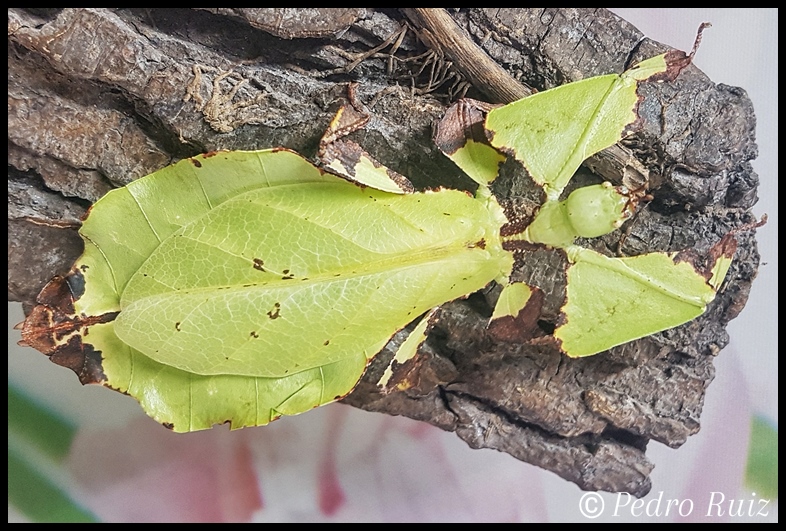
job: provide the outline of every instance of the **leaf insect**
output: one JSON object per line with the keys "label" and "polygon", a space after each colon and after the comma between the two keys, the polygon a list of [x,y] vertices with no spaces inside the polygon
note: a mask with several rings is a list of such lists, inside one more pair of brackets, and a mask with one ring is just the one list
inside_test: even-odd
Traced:
{"label": "leaf insect", "polygon": [[[425,314],[379,383],[389,389],[408,386],[396,372],[415,356],[437,307],[479,290],[495,281],[503,286],[490,326],[524,331],[538,319],[540,295],[538,287],[509,281],[515,259],[510,248],[520,241],[563,249],[569,260],[567,296],[554,341],[567,356],[586,356],[683,323],[703,313],[729,269],[736,243],[730,234],[711,250],[711,266],[700,270],[677,255],[658,253],[617,259],[574,245],[575,238],[600,236],[616,229],[632,212],[642,195],[606,184],[579,188],[562,200],[561,194],[582,160],[622,139],[637,119],[637,85],[647,80],[673,80],[692,58],[681,52],[671,52],[646,60],[625,72],[574,82],[498,108],[464,109],[465,99],[450,111],[435,136],[436,145],[480,185],[475,196],[452,189],[415,191],[409,180],[380,164],[344,135],[368,120],[355,104],[341,108],[321,143],[322,170],[289,149],[213,152],[181,161],[108,193],[93,206],[80,231],[86,249],[67,276],[55,278],[43,289],[22,328],[23,342],[75,371],[83,383],[99,383],[135,397],[150,416],[177,431],[195,431],[228,421],[233,428],[260,425],[340,399],[354,388],[369,363],[395,333]],[[543,190],[546,199],[530,225],[514,227],[488,187],[506,155],[520,160]],[[481,134],[467,135],[451,116],[469,120],[463,124]]]}

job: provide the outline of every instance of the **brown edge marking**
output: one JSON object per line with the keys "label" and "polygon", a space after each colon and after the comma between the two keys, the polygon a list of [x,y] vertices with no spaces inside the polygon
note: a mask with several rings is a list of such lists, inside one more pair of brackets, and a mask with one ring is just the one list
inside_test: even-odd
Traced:
{"label": "brown edge marking", "polygon": [[[113,321],[120,312],[109,312],[95,316],[75,316],[74,301],[80,298],[73,293],[71,285],[84,287],[84,280],[71,280],[67,277],[57,276],[46,285],[36,298],[37,305],[33,309],[22,324],[20,345],[32,347],[48,356],[52,362],[70,369],[75,372],[82,384],[103,383],[107,380],[103,372],[101,351],[96,350],[92,345],[82,340],[91,326]],[[73,272],[69,277],[77,275]]]}
{"label": "brown edge marking", "polygon": [[339,108],[319,142],[318,157],[322,164],[328,167],[336,160],[346,169],[347,174],[337,175],[348,181],[361,186],[368,186],[363,183],[355,180],[357,164],[365,157],[377,168],[383,168],[389,177],[399,188],[403,193],[412,193],[416,190],[409,179],[380,163],[369,154],[358,144],[344,137],[366,126],[370,119],[370,115],[363,107],[357,96],[357,83],[349,83],[347,87],[347,95],[348,103]]}
{"label": "brown edge marking", "polygon": [[509,221],[503,225],[500,229],[500,236],[504,238],[509,237],[523,233],[526,228],[528,227],[531,222],[531,220],[520,218],[512,218],[508,217]]}
{"label": "brown edge marking", "polygon": [[705,22],[698,27],[697,34],[691,52],[687,54],[681,50],[671,50],[665,54],[666,71],[654,74],[648,78],[637,82],[636,90],[637,98],[634,108],[635,119],[623,129],[621,138],[625,138],[641,129],[642,121],[638,111],[640,104],[644,98],[639,89],[641,82],[671,82],[675,80],[684,69],[691,64],[701,42],[703,32],[706,28],[711,27],[711,23]]}
{"label": "brown edge marking", "polygon": [[[356,179],[356,167],[364,157],[376,168],[382,168],[390,179],[403,193],[412,193],[416,190],[409,179],[380,163],[355,142],[347,139],[335,139],[330,142],[320,146],[319,158],[325,166],[329,168],[329,172],[338,176],[354,184],[364,187],[368,185]],[[347,172],[340,172],[330,167],[336,160]]]}
{"label": "brown edge marking", "polygon": [[[634,120],[623,127],[618,141],[622,140],[635,133],[639,132],[643,127],[644,122],[639,113],[639,107],[644,100],[644,96],[641,92],[640,89],[642,81],[638,81],[636,85],[636,101],[633,107]],[[651,80],[652,78],[647,79]]]}
{"label": "brown edge marking", "polygon": [[92,203],[80,217],[80,221],[84,223],[84,222],[89,216],[92,211],[92,210],[96,203]]}
{"label": "brown edge marking", "polygon": [[[545,201],[545,196],[543,196],[541,204],[529,210],[528,205],[523,205],[511,200],[503,200],[499,202],[507,221],[500,229],[500,235],[503,239],[522,234],[525,230],[534,220]],[[541,195],[543,195],[542,190],[540,186]]]}
{"label": "brown edge marking", "polygon": [[415,192],[414,186],[409,179],[395,171],[379,163],[373,158],[366,154],[367,158],[377,167],[382,167],[390,179],[405,193],[409,194]]}
{"label": "brown edge marking", "polygon": [[352,183],[366,188],[368,185],[356,179],[356,166],[363,158],[367,159],[376,168],[382,168],[390,179],[395,183],[402,192],[407,193],[412,193],[416,191],[409,179],[380,163],[369,154],[358,144],[353,141],[345,139],[341,139],[333,142],[325,147],[324,151],[321,156],[324,163],[328,166],[334,161],[338,161],[346,170],[347,174],[338,174],[338,176]]}
{"label": "brown edge marking", "polygon": [[525,240],[519,240],[515,239],[513,240],[504,240],[502,243],[502,248],[506,251],[513,253],[516,260],[520,257],[520,253],[525,252],[532,252],[547,248],[549,247],[544,244],[529,242]]}
{"label": "brown edge marking", "polygon": [[370,115],[350,105],[344,105],[339,108],[324,134],[320,140],[320,151],[323,147],[333,143],[364,127],[370,120]]}
{"label": "brown edge marking", "polygon": [[693,249],[689,249],[676,253],[673,258],[674,263],[688,262],[698,274],[702,276],[708,281],[712,278],[712,271],[720,258],[725,258],[732,261],[738,246],[736,235],[742,232],[758,229],[767,223],[768,217],[766,214],[762,216],[761,220],[747,223],[733,229],[726,234],[715,244],[710,248],[707,254],[701,255]]}
{"label": "brown edge marking", "polygon": [[[421,389],[421,394],[425,395],[433,388],[442,383],[448,383],[444,381],[434,381],[434,377],[431,373],[431,355],[425,356],[421,355],[420,348],[426,341],[430,333],[439,321],[441,314],[441,307],[438,307],[427,316],[427,324],[421,340],[416,347],[416,354],[411,358],[401,363],[395,360],[391,361],[390,367],[392,374],[385,387],[379,391],[384,395],[396,391],[405,391],[411,389]],[[423,392],[423,386],[429,388]]]}
{"label": "brown edge marking", "polygon": [[666,71],[654,74],[648,78],[637,82],[636,90],[637,100],[634,106],[633,110],[635,117],[634,121],[627,125],[623,130],[621,138],[625,138],[630,135],[640,130],[642,126],[642,120],[638,111],[640,105],[644,98],[643,94],[639,90],[640,84],[644,82],[657,82],[674,81],[685,68],[692,63],[693,58],[700,44],[703,31],[712,25],[709,23],[703,23],[699,26],[691,53],[687,54],[680,50],[671,50],[663,55],[666,63]]}
{"label": "brown edge marking", "polygon": [[334,161],[338,161],[345,169],[347,173],[339,176],[351,182],[356,182],[354,178],[356,174],[356,167],[365,153],[359,144],[349,140],[343,139],[339,140],[335,140],[321,147],[320,148],[319,158],[325,166],[330,166]]}
{"label": "brown edge marking", "polygon": [[673,81],[687,66],[691,64],[694,57],[701,43],[703,31],[713,25],[708,22],[702,22],[699,27],[691,51],[687,54],[680,50],[672,50],[666,53],[665,58],[667,68],[665,72],[656,74],[647,79],[647,81]]}
{"label": "brown edge marking", "polygon": [[[435,124],[432,137],[434,143],[449,159],[458,151],[467,145],[467,140],[471,139],[476,143],[486,145],[495,150],[508,156],[512,154],[491,145],[493,132],[486,129],[486,118],[491,110],[502,107],[502,104],[493,104],[469,98],[462,98],[451,105],[440,120]],[[498,163],[496,175],[499,175],[504,159]]]}
{"label": "brown edge marking", "polygon": [[393,373],[386,388],[382,389],[377,388],[382,395],[389,395],[394,392],[404,392],[411,397],[425,397],[439,387],[447,385],[455,381],[458,376],[458,372],[452,362],[435,354],[429,349],[423,349],[413,358],[400,365],[391,368]]}
{"label": "brown edge marking", "polygon": [[732,260],[737,248],[737,240],[731,232],[725,235],[715,244],[710,248],[708,254],[701,254],[692,248],[677,252],[673,257],[674,264],[685,262],[689,263],[696,272],[708,281],[712,278],[712,270],[718,261],[722,256]]}
{"label": "brown edge marking", "polygon": [[487,331],[494,339],[508,343],[523,343],[545,334],[538,325],[538,321],[541,315],[545,295],[543,291],[537,287],[529,286],[532,292],[528,301],[516,316],[506,316],[490,321]]}
{"label": "brown edge marking", "polygon": [[231,150],[222,149],[220,150],[212,150],[208,152],[192,157],[188,159],[195,167],[200,168],[202,167],[202,163],[198,159],[197,157],[202,157],[200,158],[207,159],[216,156],[222,153],[231,153]]}

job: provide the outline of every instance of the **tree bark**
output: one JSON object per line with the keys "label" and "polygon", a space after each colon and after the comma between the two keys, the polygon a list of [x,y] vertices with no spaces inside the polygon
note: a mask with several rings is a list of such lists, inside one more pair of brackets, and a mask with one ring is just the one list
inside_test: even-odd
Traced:
{"label": "tree bark", "polygon": [[[495,77],[485,85],[466,68],[473,54],[483,53],[504,77],[540,90],[590,76],[616,72],[667,49],[606,10],[468,9],[446,12],[471,50],[469,60],[450,55],[416,11],[273,8],[269,9],[157,10],[8,10],[9,298],[30,307],[45,281],[68,270],[83,247],[76,231],[88,206],[106,192],[181,158],[216,149],[255,149],[283,145],[313,158],[320,137],[346,94],[347,81],[359,81],[358,95],[373,113],[370,123],[353,137],[376,158],[414,181],[415,185],[471,188],[472,183],[433,146],[430,129],[452,99],[466,91],[475,98],[505,100],[505,91],[494,97]],[[392,353],[388,349],[375,359],[363,380],[345,402],[364,409],[411,417],[454,432],[471,446],[493,448],[552,471],[586,489],[630,492],[641,497],[649,491],[651,465],[644,452],[650,438],[676,448],[698,430],[705,389],[714,377],[712,359],[729,341],[724,327],[744,306],[759,260],[752,231],[745,231],[724,287],[703,316],[687,324],[586,359],[569,359],[548,346],[501,343],[484,328],[490,311],[485,292],[446,305],[422,352],[416,389],[381,396],[373,385]],[[713,83],[692,65],[673,83],[647,84],[642,105],[643,129],[620,147],[596,157],[576,177],[580,183],[622,179],[629,163],[643,174],[655,199],[619,232],[585,243],[602,252],[627,255],[692,248],[704,252],[726,232],[752,222],[758,179],[749,162],[756,156],[753,107],[743,90]],[[546,249],[531,253],[513,274],[517,279],[531,281],[547,291],[544,319],[554,318],[564,296],[565,282],[560,255]],[[493,188],[501,200],[522,201],[536,193],[511,162]],[[404,339],[405,330],[392,339],[391,346]],[[627,163],[619,153],[636,156]]]}

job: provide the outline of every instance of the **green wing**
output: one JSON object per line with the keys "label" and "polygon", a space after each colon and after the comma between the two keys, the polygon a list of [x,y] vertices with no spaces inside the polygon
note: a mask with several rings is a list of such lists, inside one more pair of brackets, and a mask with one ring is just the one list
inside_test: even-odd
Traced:
{"label": "green wing", "polygon": [[613,145],[626,136],[628,127],[637,119],[636,109],[639,98],[636,89],[640,81],[667,71],[669,67],[665,54],[650,59],[623,73],[592,77],[535,94],[489,112],[486,121],[486,127],[492,145],[523,163],[535,181],[543,187],[549,199],[556,200],[583,161],[597,152]]}
{"label": "green wing", "polygon": [[[187,159],[110,193],[94,205],[81,231],[87,247],[67,281],[72,296],[39,307],[38,321],[30,320],[22,334],[31,345],[42,334],[52,359],[75,369],[84,381],[95,381],[136,397],[150,416],[178,431],[192,431],[229,421],[234,428],[264,424],[282,415],[300,413],[348,394],[362,375],[369,359],[383,347],[392,334],[422,313],[446,301],[471,293],[511,269],[511,259],[501,249],[498,233],[505,216],[487,200],[479,201],[462,192],[390,193],[369,187],[367,177],[365,187],[320,171],[297,154],[282,149],[253,152],[221,152]],[[87,374],[78,364],[98,366]]]}
{"label": "green wing", "polygon": [[287,185],[247,192],[219,206],[165,240],[131,278],[121,300],[122,309],[115,326],[120,338],[155,360],[199,374],[235,374],[251,376],[282,376],[340,360],[360,351],[371,358],[395,332],[428,309],[477,290],[502,273],[503,267],[493,251],[493,234],[487,233],[492,221],[483,204],[462,192],[452,190],[404,195],[366,189],[336,178],[332,183]]}
{"label": "green wing", "polygon": [[[736,243],[729,237],[720,242],[712,252],[717,257],[705,273],[687,260],[680,261],[680,254],[655,253],[625,258],[607,257],[594,251],[576,246],[568,247],[567,252],[571,264],[568,269],[567,302],[563,307],[564,323],[555,330],[554,335],[561,343],[561,349],[571,357],[588,356],[618,345],[674,327],[694,319],[704,312],[708,303],[712,301],[733,257]],[[712,271],[720,271],[720,277]]]}

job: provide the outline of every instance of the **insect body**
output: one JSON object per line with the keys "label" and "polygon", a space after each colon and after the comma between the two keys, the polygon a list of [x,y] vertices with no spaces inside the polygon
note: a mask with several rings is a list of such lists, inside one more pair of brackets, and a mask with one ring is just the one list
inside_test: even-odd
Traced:
{"label": "insect body", "polygon": [[504,218],[495,202],[483,202],[455,189],[399,195],[359,186],[329,174],[323,174],[293,152],[280,150],[242,153],[220,153],[203,161],[195,173],[213,174],[213,164],[230,164],[238,157],[259,161],[260,165],[276,169],[282,159],[296,159],[306,180],[275,185],[259,179],[254,188],[231,198],[166,237],[134,273],[122,291],[115,331],[120,339],[160,363],[205,375],[230,374],[265,377],[280,377],[334,363],[357,354],[365,360],[378,352],[394,333],[427,310],[476,290],[510,273],[512,261],[502,250],[498,227]]}
{"label": "insect body", "polygon": [[[667,54],[644,62],[627,73],[584,80],[490,111],[482,123],[487,139],[471,140],[443,131],[436,144],[480,184],[476,196],[453,190],[415,192],[408,180],[373,160],[357,144],[335,138],[322,143],[323,166],[340,176],[320,170],[296,153],[283,149],[210,153],[182,161],[109,193],[94,205],[81,230],[86,249],[67,278],[55,279],[43,290],[23,329],[23,340],[76,371],[84,383],[98,382],[136,397],[151,416],[179,431],[193,431],[228,421],[235,427],[265,424],[282,415],[297,414],[347,395],[360,379],[370,359],[385,346],[393,334],[428,311],[496,282],[504,286],[492,320],[517,319],[529,303],[528,316],[538,319],[533,310],[537,287],[509,282],[514,260],[508,244],[519,240],[563,249],[569,261],[567,299],[553,343],[571,357],[588,355],[682,323],[702,313],[724,277],[733,253],[733,237],[717,252],[709,274],[662,252],[630,258],[607,257],[575,245],[574,238],[599,236],[614,230],[630,215],[637,196],[606,184],[581,189],[561,200],[561,192],[582,159],[618,141],[636,119],[636,84],[647,77],[676,72],[685,59]],[[486,185],[494,178],[503,152],[520,160],[543,188],[546,200],[532,223],[511,234],[501,230],[510,222]],[[558,101],[567,99],[580,119],[560,130]],[[341,109],[328,134],[338,132],[351,109]],[[416,353],[417,341],[412,341],[400,361]],[[426,334],[423,322],[415,334]]]}

